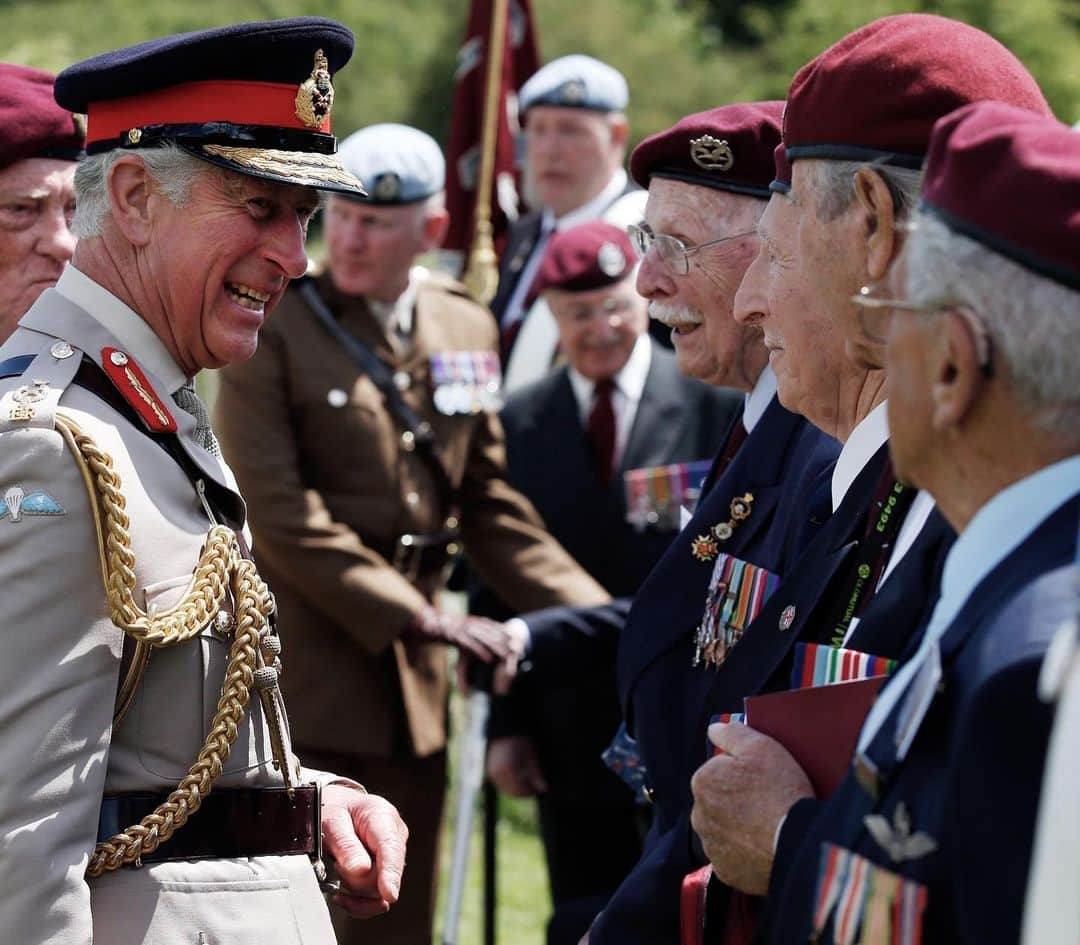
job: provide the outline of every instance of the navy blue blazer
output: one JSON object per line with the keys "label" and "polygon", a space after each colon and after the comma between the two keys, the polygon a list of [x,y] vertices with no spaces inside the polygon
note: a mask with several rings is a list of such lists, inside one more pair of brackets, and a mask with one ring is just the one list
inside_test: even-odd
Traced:
{"label": "navy blue blazer", "polygon": [[[806,942],[809,936],[822,844],[830,842],[857,853],[881,867],[925,885],[928,897],[922,932],[923,943],[1017,943],[1052,710],[1036,697],[1036,682],[1045,649],[1062,621],[1076,614],[1078,589],[1074,558],[1080,498],[1064,504],[981,582],[940,640],[943,680],[905,760],[897,762],[892,740],[902,699],[870,748],[882,771],[873,798],[851,773],[828,801],[805,800],[791,809],[780,835],[760,937],[775,943]],[[910,820],[910,834],[923,833],[937,848],[898,862],[869,832],[864,818],[879,814],[895,835],[901,804]]]}
{"label": "navy blue blazer", "polygon": [[731,500],[749,491],[755,496],[751,514],[721,546],[721,550],[783,575],[815,531],[808,523],[811,496],[827,484],[840,446],[804,419],[785,410],[775,398],[726,471],[703,498],[696,513],[654,569],[633,602],[619,645],[618,678],[626,723],[638,741],[655,792],[654,826],[641,858],[592,927],[591,945],[632,942],[665,945],[678,939],[678,888],[692,861],[689,780],[704,756],[704,728],[700,722],[714,670],[691,667],[695,632],[702,616],[714,562],[700,562],[691,554],[691,542],[711,526],[729,520]]}

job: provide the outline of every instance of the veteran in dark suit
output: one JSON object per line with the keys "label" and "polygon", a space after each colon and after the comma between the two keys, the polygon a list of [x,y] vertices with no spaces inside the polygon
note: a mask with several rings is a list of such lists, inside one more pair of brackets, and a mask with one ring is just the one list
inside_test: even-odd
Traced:
{"label": "veteran in dark suit", "polygon": [[[716,667],[699,649],[703,610],[716,568],[728,561],[750,583],[754,576],[782,575],[818,526],[807,514],[808,498],[830,470],[839,445],[777,402],[774,379],[760,335],[732,319],[732,302],[744,272],[757,249],[755,228],[774,176],[773,152],[780,139],[781,102],[761,102],[726,106],[689,116],[640,144],[631,158],[631,172],[649,191],[645,222],[636,236],[643,256],[637,282],[654,318],[669,326],[680,370],[710,383],[730,385],[745,392],[743,409],[727,430],[698,509],[651,573],[634,600],[618,643],[618,685],[625,719],[647,771],[655,819],[642,856],[593,925],[591,941],[670,941],[678,937],[678,889],[692,865],[689,836],[689,779],[703,752],[702,704]],[[546,614],[528,618],[537,660],[545,655],[548,636],[567,632],[550,627]],[[588,631],[610,635],[611,607],[593,611]]]}
{"label": "veteran in dark suit", "polygon": [[557,348],[558,330],[534,283],[550,239],[555,232],[598,218],[622,227],[641,221],[645,194],[628,178],[624,165],[630,131],[625,113],[629,98],[626,78],[610,65],[584,55],[569,55],[545,64],[522,86],[518,98],[525,140],[525,188],[533,210],[511,225],[500,261],[498,290],[490,306],[499,324],[507,392],[512,392],[550,372]]}
{"label": "veteran in dark suit", "polygon": [[[798,799],[801,770],[779,744],[749,729],[720,725],[712,737],[726,752],[695,779],[696,823],[718,871],[743,884],[752,872],[731,865],[727,850],[738,847],[740,861],[771,862],[769,941],[1017,943],[1052,712],[1037,696],[1037,675],[1050,638],[1076,608],[1075,538],[1080,514],[1080,394],[1072,364],[1080,339],[1080,277],[1075,252],[1080,194],[1080,139],[1053,118],[997,103],[979,102],[939,120],[931,138],[920,207],[901,268],[872,290],[867,331],[886,340],[892,457],[899,475],[929,491],[959,536],[946,559],[938,599],[913,655],[884,688],[862,728],[852,769],[831,799]],[[770,785],[746,804],[734,803],[721,784]]]}
{"label": "veteran in dark suit", "polygon": [[[493,622],[439,612],[433,605],[455,553],[463,547],[476,571],[515,609],[605,601],[608,595],[550,538],[529,502],[506,481],[502,430],[496,412],[499,376],[494,321],[457,283],[412,265],[415,255],[438,246],[447,222],[442,203],[444,164],[438,145],[426,134],[401,125],[376,125],[355,133],[342,144],[342,160],[368,183],[369,199],[330,201],[326,213],[328,271],[290,290],[251,362],[225,371],[216,409],[225,450],[247,492],[260,560],[274,581],[292,660],[284,685],[293,702],[292,737],[314,757],[331,760],[357,780],[391,794],[410,826],[413,842],[402,910],[380,922],[379,941],[411,943],[430,940],[446,769],[447,642],[480,654],[506,654],[507,632]],[[357,941],[372,934],[341,920],[341,941]],[[342,712],[367,721],[357,729],[340,725]]]}
{"label": "veteran in dark suit", "polygon": [[[567,365],[512,395],[501,414],[506,431],[509,480],[533,501],[555,538],[614,596],[632,596],[672,539],[678,526],[636,528],[627,520],[626,471],[696,461],[713,456],[742,399],[734,392],[713,387],[680,375],[673,354],[657,345],[647,334],[646,300],[635,292],[636,253],[624,230],[598,220],[557,232],[548,245],[536,282],[556,321]],[[611,893],[641,852],[633,796],[600,759],[620,719],[614,679],[614,650],[608,647],[604,658],[587,658],[586,684],[540,662],[519,678],[497,719],[488,755],[501,783],[515,793],[538,793],[541,826],[555,906],[552,929],[565,925],[568,902]],[[568,936],[574,945],[585,926]]]}
{"label": "veteran in dark suit", "polygon": [[[299,766],[278,681],[284,663],[271,594],[252,560],[244,504],[193,386],[196,373],[251,356],[262,324],[305,264],[304,239],[322,191],[364,192],[333,152],[331,78],[353,52],[353,35],[342,25],[317,17],[230,26],[157,39],[75,64],[56,77],[55,93],[65,130],[72,112],[89,113],[87,152],[75,175],[77,246],[55,286],[42,292],[0,351],[0,562],[4,576],[4,657],[1,661],[0,922],[5,940],[53,945],[254,942],[282,945],[333,941],[324,894],[323,852],[336,860],[342,886],[336,900],[359,915],[378,915],[396,899],[405,857],[406,829],[390,804],[344,777]],[[365,731],[369,721],[342,715],[340,727]]]}

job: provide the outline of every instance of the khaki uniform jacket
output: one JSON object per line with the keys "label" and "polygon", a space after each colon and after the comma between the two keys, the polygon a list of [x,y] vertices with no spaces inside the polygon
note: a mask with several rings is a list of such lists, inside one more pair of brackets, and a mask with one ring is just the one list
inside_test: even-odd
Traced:
{"label": "khaki uniform jacket", "polygon": [[[206,626],[198,639],[153,653],[135,700],[117,728],[111,727],[123,636],[108,616],[96,535],[85,484],[53,421],[56,410],[74,420],[114,461],[126,502],[135,561],[135,602],[145,610],[166,609],[184,595],[210,524],[190,481],[168,454],[96,395],[71,383],[83,353],[101,365],[103,347],[118,347],[143,369],[150,386],[176,419],[182,445],[207,477],[235,490],[230,470],[194,442],[195,419],[174,406],[159,368],[184,379],[146,323],[128,310],[122,338],[55,290],[46,291],[0,350],[0,362],[25,354],[37,357],[22,377],[0,381],[0,568],[4,580],[0,672],[0,938],[11,943],[194,945],[202,931],[212,943],[247,942],[317,945],[334,942],[327,911],[307,856],[168,862],[118,870],[88,882],[83,876],[96,836],[103,793],[173,789],[199,752],[216,706],[227,660],[227,643]],[[282,777],[270,766],[269,738],[258,699],[254,697],[217,787],[279,785]],[[32,380],[48,382],[51,398],[38,404],[33,422],[11,422],[11,392]]]}
{"label": "khaki uniform jacket", "polygon": [[[292,732],[297,746],[356,755],[427,755],[445,746],[448,679],[445,645],[400,640],[402,632],[442,584],[441,574],[412,584],[384,556],[398,535],[439,532],[447,515],[427,463],[403,444],[402,435],[376,387],[356,366],[295,290],[290,290],[261,333],[258,352],[250,361],[223,369],[214,424],[248,501],[258,563],[277,597],[288,667],[281,681],[290,703]],[[495,351],[497,331],[490,313],[470,300],[459,284],[433,274],[418,287],[410,351],[395,353],[363,299],[337,293],[327,276],[317,280],[318,290],[341,324],[409,382],[403,398],[432,427],[445,466],[460,494],[462,535],[471,563],[508,603],[523,611],[559,604],[591,604],[606,601],[608,596],[547,533],[530,503],[506,483],[503,433],[496,413],[442,415],[434,407],[429,358],[435,353]]]}

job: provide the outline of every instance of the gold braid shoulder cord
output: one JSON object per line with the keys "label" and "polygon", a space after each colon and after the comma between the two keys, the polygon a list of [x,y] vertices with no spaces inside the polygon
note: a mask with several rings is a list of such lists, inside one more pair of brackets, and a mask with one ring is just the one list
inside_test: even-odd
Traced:
{"label": "gold braid shoulder cord", "polygon": [[[276,638],[265,632],[274,605],[269,590],[259,576],[252,561],[243,557],[234,531],[217,523],[211,528],[187,592],[176,606],[160,614],[147,614],[135,605],[133,594],[136,582],[125,498],[112,459],[68,417],[58,414],[55,424],[75,458],[87,488],[97,531],[101,569],[112,622],[140,644],[153,648],[172,647],[192,640],[219,612],[229,590],[234,594],[236,617],[234,635],[217,708],[201,751],[185,776],[162,804],[138,823],[96,845],[86,871],[90,878],[135,862],[170,838],[200,808],[227,760],[248,707],[251,688],[276,671],[272,666],[281,647]],[[291,784],[289,767],[275,737],[275,765],[283,770],[287,785]]]}

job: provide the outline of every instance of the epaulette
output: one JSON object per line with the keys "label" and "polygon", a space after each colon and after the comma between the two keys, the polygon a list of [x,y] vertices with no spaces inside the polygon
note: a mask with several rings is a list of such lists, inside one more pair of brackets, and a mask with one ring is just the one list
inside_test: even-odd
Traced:
{"label": "epaulette", "polygon": [[[62,395],[78,373],[83,353],[65,341],[57,340],[46,350],[34,355],[18,356],[0,363],[0,385],[7,388],[0,398],[0,433],[18,429],[33,428],[54,429],[56,410]],[[14,378],[13,384],[4,383]]]}
{"label": "epaulette", "polygon": [[104,373],[127,403],[135,412],[148,430],[155,433],[175,433],[177,429],[176,421],[163,400],[154,389],[144,373],[132,357],[125,352],[112,347],[104,347],[101,353]]}

